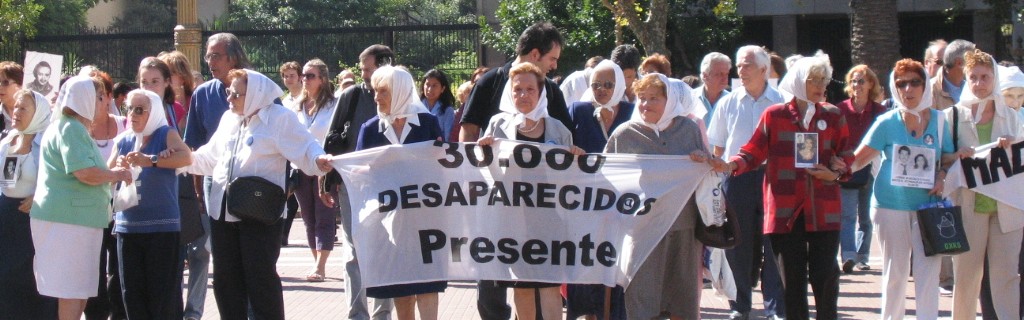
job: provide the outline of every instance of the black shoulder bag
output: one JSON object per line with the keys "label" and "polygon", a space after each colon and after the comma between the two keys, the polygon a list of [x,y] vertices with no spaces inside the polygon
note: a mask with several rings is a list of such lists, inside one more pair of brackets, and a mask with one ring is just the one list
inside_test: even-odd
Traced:
{"label": "black shoulder bag", "polygon": [[[358,130],[358,124],[354,130],[352,123],[354,119],[354,114],[361,95],[360,88],[356,86],[354,95],[350,100],[348,108],[341,119],[337,118],[338,111],[336,111],[331,127],[325,139],[323,148],[325,153],[333,155],[342,154],[351,144],[353,132]],[[340,184],[341,179],[340,174],[335,170],[333,170],[325,176],[321,188],[326,191],[332,190],[334,186]]]}
{"label": "black shoulder bag", "polygon": [[[270,225],[277,223],[280,219],[287,201],[287,197],[283,188],[264,178],[257,176],[233,177],[233,170],[235,158],[237,154],[238,146],[241,142],[243,128],[240,126],[237,139],[230,158],[228,178],[229,182],[227,186],[225,199],[227,212],[222,213],[222,220],[228,212],[246,222],[255,222]],[[285,173],[287,177],[287,166]]]}

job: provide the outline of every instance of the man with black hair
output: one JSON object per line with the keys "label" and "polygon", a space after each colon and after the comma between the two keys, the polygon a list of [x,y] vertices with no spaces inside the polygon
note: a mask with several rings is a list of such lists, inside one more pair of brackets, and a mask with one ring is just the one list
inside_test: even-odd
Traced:
{"label": "man with black hair", "polygon": [[639,51],[635,46],[628,44],[618,45],[612,52],[610,59],[622,69],[626,85],[626,90],[622,100],[631,103],[635,103],[636,96],[632,89],[632,84],[637,80],[638,76],[637,71],[641,62],[641,55]]}
{"label": "man with black hair", "polygon": [[[359,128],[364,123],[378,114],[370,79],[374,72],[381,67],[391,65],[394,61],[394,54],[389,46],[374,44],[365,49],[359,56],[362,83],[345,89],[339,96],[328,132],[323,145],[326,154],[339,155],[354,151]],[[370,312],[367,308],[367,297],[361,283],[358,261],[354,248],[352,234],[352,216],[348,194],[344,182],[336,171],[332,171],[321,180],[320,198],[330,207],[340,206],[344,245],[348,250],[352,250],[345,264],[346,276],[345,291],[348,295],[349,312],[346,319],[371,319]],[[392,308],[392,299],[373,299],[372,319],[380,320],[389,319]],[[333,196],[337,191],[337,201]]]}
{"label": "man with black hair", "polygon": [[[485,129],[492,116],[500,113],[499,107],[502,92],[508,80],[508,72],[512,66],[526,62],[534,63],[543,71],[549,73],[557,68],[557,64],[561,53],[564,40],[557,28],[547,22],[538,22],[525,30],[519,37],[516,49],[517,55],[516,59],[498,68],[494,68],[485,73],[478,81],[471,93],[461,122],[460,141],[467,142],[475,142],[480,136],[481,131]],[[568,128],[574,128],[562,92],[556,83],[550,79],[546,79],[545,87],[547,95],[549,115],[563,123]]]}
{"label": "man with black hair", "polygon": [[[461,122],[460,142],[476,142],[492,117],[500,112],[499,108],[502,91],[509,79],[509,70],[515,65],[527,62],[535,64],[544,72],[555,70],[564,44],[564,40],[558,29],[548,22],[538,22],[525,30],[519,37],[516,50],[517,58],[501,67],[489,70],[477,81],[471,93]],[[507,304],[507,288],[497,286],[496,281],[485,280],[478,282],[478,296],[477,307],[482,320],[509,319],[511,315],[511,309]],[[574,128],[562,92],[556,83],[550,79],[545,79],[549,115],[563,123],[568,128]]]}

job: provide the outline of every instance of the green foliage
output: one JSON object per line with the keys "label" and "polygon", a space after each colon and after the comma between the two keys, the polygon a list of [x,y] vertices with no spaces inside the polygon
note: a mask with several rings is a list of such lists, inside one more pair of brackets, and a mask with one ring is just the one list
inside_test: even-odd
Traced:
{"label": "green foliage", "polygon": [[32,0],[17,1],[15,0],[0,0],[0,46],[5,48],[17,45],[19,38],[23,36],[28,37],[33,37],[37,31],[36,25],[43,8],[43,7]]}
{"label": "green foliage", "polygon": [[39,35],[53,35],[74,34],[85,29],[87,25],[86,16],[86,11],[94,6],[99,0],[33,0],[43,7],[37,26]]}
{"label": "green foliage", "polygon": [[673,70],[674,75],[678,77],[699,72],[699,64],[704,55],[713,51],[719,51],[729,56],[736,46],[743,26],[743,21],[736,11],[737,0],[676,0],[670,6],[671,10],[668,22],[668,46],[672,52]]}
{"label": "green foliage", "polygon": [[611,12],[602,6],[599,0],[560,1],[554,0],[501,0],[496,15],[501,29],[492,29],[481,16],[479,22],[484,30],[481,35],[484,43],[511,57],[515,56],[515,48],[519,35],[528,27],[539,21],[549,21],[561,30],[566,43],[559,61],[559,73],[564,74],[580,69],[589,57],[596,55],[607,57],[615,46],[614,31],[614,21]]}

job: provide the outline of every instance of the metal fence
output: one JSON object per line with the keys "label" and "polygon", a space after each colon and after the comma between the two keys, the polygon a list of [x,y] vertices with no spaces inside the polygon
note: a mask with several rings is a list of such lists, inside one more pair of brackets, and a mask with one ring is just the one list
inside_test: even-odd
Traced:
{"label": "metal fence", "polygon": [[[416,74],[435,68],[443,69],[457,79],[465,79],[479,64],[478,53],[480,47],[479,24],[433,24],[428,25],[411,25],[302,29],[246,30],[207,30],[203,32],[204,39],[217,32],[230,32],[239,37],[255,70],[276,78],[280,64],[287,61],[298,61],[302,63],[313,58],[320,58],[329,65],[332,75],[337,74],[339,65],[357,66],[359,53],[371,44],[386,44],[396,52],[397,62],[408,67]],[[64,55],[64,73],[68,74],[85,65],[94,65],[107,72],[117,81],[134,81],[139,63],[144,57],[156,55],[160,52],[174,50],[173,32],[110,32],[88,31],[77,34],[37,36],[31,39],[22,39],[19,47],[0,48],[0,60],[24,61],[25,51],[36,51]],[[209,69],[203,61],[195,62],[205,75]]]}

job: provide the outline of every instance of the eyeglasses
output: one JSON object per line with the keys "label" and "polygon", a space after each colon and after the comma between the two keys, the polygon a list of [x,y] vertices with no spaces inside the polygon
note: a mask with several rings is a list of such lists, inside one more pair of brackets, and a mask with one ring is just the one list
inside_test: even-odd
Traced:
{"label": "eyeglasses", "polygon": [[614,83],[610,81],[606,81],[603,83],[591,83],[590,85],[591,89],[595,90],[599,90],[603,87],[604,89],[613,90],[615,87],[615,83]]}
{"label": "eyeglasses", "polygon": [[228,97],[228,99],[237,99],[242,96],[244,96],[247,94],[243,93],[235,92],[235,91],[229,88],[225,90]]}
{"label": "eyeglasses", "polygon": [[913,79],[909,80],[896,80],[895,83],[896,87],[902,89],[907,89],[907,85],[908,85],[914,88],[918,88],[923,86],[924,85],[924,81],[920,79]]}
{"label": "eyeglasses", "polygon": [[850,82],[851,85],[862,85],[866,83],[866,80],[864,79],[854,79],[850,80]]}
{"label": "eyeglasses", "polygon": [[302,76],[306,81],[318,78],[318,75],[316,74],[309,73],[306,73],[302,74]]}
{"label": "eyeglasses", "polygon": [[142,106],[129,106],[128,109],[132,114],[137,115],[142,115],[150,110]]}
{"label": "eyeglasses", "polygon": [[810,78],[806,79],[807,84],[808,83],[813,84],[821,86],[827,86],[831,81],[831,79],[827,77],[822,77],[824,78]]}
{"label": "eyeglasses", "polygon": [[6,79],[2,81],[0,81],[0,87],[6,87],[16,83],[16,82],[10,79]]}
{"label": "eyeglasses", "polygon": [[215,60],[219,60],[222,55],[223,54],[217,53],[208,53],[204,56],[204,60],[208,62]]}

